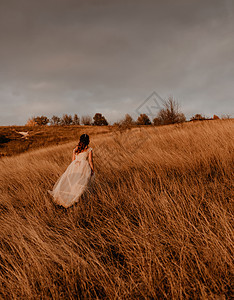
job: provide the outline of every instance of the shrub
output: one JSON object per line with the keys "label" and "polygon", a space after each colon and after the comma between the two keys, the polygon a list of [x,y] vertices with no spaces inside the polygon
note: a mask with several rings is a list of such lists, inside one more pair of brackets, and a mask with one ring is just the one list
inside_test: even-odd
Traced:
{"label": "shrub", "polygon": [[96,126],[108,125],[108,123],[104,116],[100,113],[96,113],[94,117],[93,116],[94,122],[93,124]]}
{"label": "shrub", "polygon": [[38,124],[36,125],[42,126],[43,125],[47,125],[49,123],[49,119],[45,116],[38,116],[34,118],[34,121]]}
{"label": "shrub", "polygon": [[137,125],[151,125],[151,122],[149,118],[146,114],[140,114],[140,115],[137,120]]}

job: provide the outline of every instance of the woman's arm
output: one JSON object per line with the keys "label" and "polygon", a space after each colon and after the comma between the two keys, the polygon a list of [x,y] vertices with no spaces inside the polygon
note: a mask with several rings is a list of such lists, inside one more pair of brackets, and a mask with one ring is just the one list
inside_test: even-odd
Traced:
{"label": "woman's arm", "polygon": [[72,161],[76,160],[75,159],[75,149],[73,150]]}
{"label": "woman's arm", "polygon": [[93,157],[92,150],[90,151],[89,152],[88,160],[91,168],[91,175],[95,174],[94,173],[94,168]]}

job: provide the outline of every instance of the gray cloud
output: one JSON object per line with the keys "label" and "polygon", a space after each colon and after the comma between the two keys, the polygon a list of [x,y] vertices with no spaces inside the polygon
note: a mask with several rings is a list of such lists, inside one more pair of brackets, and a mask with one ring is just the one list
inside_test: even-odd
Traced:
{"label": "gray cloud", "polygon": [[215,114],[232,113],[233,90],[231,81],[234,75],[233,6],[231,1],[205,0],[113,1],[85,1],[73,0],[22,1],[1,0],[0,5],[0,35],[1,39],[0,56],[0,125],[17,124],[24,124],[30,116],[43,114],[48,115],[68,113],[88,114],[92,115],[96,112],[102,112],[112,123],[128,113],[137,118],[135,111],[139,104],[155,90],[164,98],[173,95],[181,104],[182,109],[188,117],[197,112],[211,116]]}

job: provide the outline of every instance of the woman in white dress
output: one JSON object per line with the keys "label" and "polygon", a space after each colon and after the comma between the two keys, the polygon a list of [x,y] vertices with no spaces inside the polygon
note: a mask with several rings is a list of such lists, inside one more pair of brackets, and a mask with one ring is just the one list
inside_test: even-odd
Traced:
{"label": "woman in white dress", "polygon": [[94,180],[94,166],[93,161],[92,148],[88,146],[89,144],[89,136],[86,134],[82,134],[80,137],[80,141],[76,147],[73,151],[72,161],[65,171],[55,184],[52,191],[48,191],[53,197],[55,203],[67,208],[71,206],[78,201],[80,197],[87,189]]}

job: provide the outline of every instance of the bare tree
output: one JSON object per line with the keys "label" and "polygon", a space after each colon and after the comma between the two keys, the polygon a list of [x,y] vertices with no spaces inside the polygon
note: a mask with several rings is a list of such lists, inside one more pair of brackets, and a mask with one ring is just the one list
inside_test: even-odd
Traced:
{"label": "bare tree", "polygon": [[121,125],[127,126],[131,126],[135,124],[135,122],[132,117],[128,114],[126,114],[124,119],[121,121],[120,122]]}
{"label": "bare tree", "polygon": [[61,121],[61,119],[57,116],[53,115],[51,119],[50,120],[51,125],[59,125]]}
{"label": "bare tree", "polygon": [[74,116],[72,122],[73,125],[80,125],[80,120],[77,114],[74,114]]}
{"label": "bare tree", "polygon": [[92,121],[92,118],[88,115],[84,115],[86,116],[82,116],[81,119],[81,123],[84,125],[91,125]]}
{"label": "bare tree", "polygon": [[178,102],[177,102],[171,97],[170,96],[168,100],[164,102],[164,109],[161,109],[154,120],[153,121],[154,124],[157,125],[162,125],[179,123],[187,121],[186,120],[185,115],[181,112],[180,111]]}
{"label": "bare tree", "polygon": [[224,114],[220,117],[223,119],[231,119],[231,115],[229,114]]}
{"label": "bare tree", "polygon": [[73,120],[71,115],[64,114],[61,120],[61,124],[64,125],[71,125]]}

